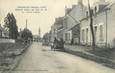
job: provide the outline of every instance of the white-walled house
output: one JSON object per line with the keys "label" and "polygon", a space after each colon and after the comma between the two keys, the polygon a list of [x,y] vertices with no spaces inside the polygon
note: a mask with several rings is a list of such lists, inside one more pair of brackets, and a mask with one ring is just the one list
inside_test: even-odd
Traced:
{"label": "white-walled house", "polygon": [[[103,2],[101,3],[99,3],[93,7],[93,15],[94,13],[93,18],[93,23],[95,38],[96,42],[96,46],[101,47],[108,47],[112,48],[115,47],[115,36],[114,31],[115,33],[115,27],[114,29],[115,25],[115,3],[110,4],[106,2],[105,3]],[[87,16],[87,10],[86,12],[86,16],[85,18],[81,20],[81,22],[80,29],[81,27],[80,33],[80,37],[81,35],[80,41],[82,45],[91,45],[92,43],[92,36],[90,28],[90,24],[89,26],[90,23],[89,16]]]}
{"label": "white-walled house", "polygon": [[107,12],[107,42],[108,46],[113,47],[115,47],[115,33],[114,35],[115,31],[115,3],[110,4],[107,8],[109,9]]}

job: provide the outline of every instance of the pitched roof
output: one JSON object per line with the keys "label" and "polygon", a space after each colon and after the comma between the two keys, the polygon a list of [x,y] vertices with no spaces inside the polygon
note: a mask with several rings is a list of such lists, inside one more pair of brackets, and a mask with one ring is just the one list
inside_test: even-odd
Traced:
{"label": "pitched roof", "polygon": [[110,8],[111,6],[115,5],[115,2],[111,2],[110,4],[106,6],[106,8]]}
{"label": "pitched roof", "polygon": [[[108,10],[108,8],[114,4],[115,4],[115,3],[108,3],[107,5],[107,3],[104,5],[99,5],[99,11],[94,14],[93,16],[95,16],[107,10]],[[85,17],[81,20],[81,21],[89,18],[89,16]]]}

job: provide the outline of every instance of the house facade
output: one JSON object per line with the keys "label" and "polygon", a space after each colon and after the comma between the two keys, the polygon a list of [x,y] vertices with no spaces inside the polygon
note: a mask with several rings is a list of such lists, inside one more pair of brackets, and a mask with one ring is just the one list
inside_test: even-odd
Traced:
{"label": "house facade", "polygon": [[107,12],[107,43],[109,47],[114,47],[115,49],[115,36],[114,31],[115,33],[115,27],[114,29],[115,25],[115,3],[110,4],[107,8],[109,8],[109,10]]}
{"label": "house facade", "polygon": [[54,23],[51,27],[51,32],[50,30],[51,34],[51,42],[55,41],[54,40],[54,38],[57,38],[59,40],[61,38],[63,38],[63,30],[64,32],[63,25],[63,19],[65,18],[61,17],[58,17],[60,18],[56,18]]}
{"label": "house facade", "polygon": [[[96,46],[101,47],[110,47],[110,48],[114,47],[115,43],[115,35],[113,34],[115,31],[114,26],[115,28],[115,26],[114,22],[115,24],[114,18],[115,20],[115,5],[114,3],[110,4],[106,2],[103,0],[105,2],[102,2],[102,0],[92,8],[93,12],[93,25],[95,37],[95,42]],[[85,16],[85,18],[81,20],[80,30],[80,34],[81,38],[80,39],[80,43],[83,45],[92,45],[92,36],[90,28],[90,24],[89,26],[90,23],[89,16],[87,16],[88,15],[86,10],[86,18]]]}
{"label": "house facade", "polygon": [[[91,46],[92,44],[92,36],[90,28],[90,22],[89,13],[89,9],[85,6],[82,4],[82,0],[79,0],[78,3],[78,5],[73,5],[72,8],[66,8],[65,12],[65,16],[56,20],[54,24],[53,26],[52,24],[51,31],[52,34],[51,36],[52,38],[52,35],[54,40],[54,37],[59,38],[63,38],[65,42],[65,43],[69,44],[71,43],[84,45]],[[93,4],[93,6],[91,8],[93,15],[93,27],[95,38],[95,43],[97,47],[102,47],[115,48],[115,33],[114,35],[115,29],[115,3],[110,3],[105,1],[105,0],[101,0]]]}
{"label": "house facade", "polygon": [[85,14],[85,10],[86,8],[83,4],[82,0],[78,0],[78,4],[77,5],[73,5],[71,9],[69,8],[67,8],[65,12],[66,12],[65,15],[66,21],[66,25],[65,23],[66,27],[64,34],[64,39],[67,44],[69,44],[73,42],[73,44],[80,43],[80,20],[83,19],[83,18]]}

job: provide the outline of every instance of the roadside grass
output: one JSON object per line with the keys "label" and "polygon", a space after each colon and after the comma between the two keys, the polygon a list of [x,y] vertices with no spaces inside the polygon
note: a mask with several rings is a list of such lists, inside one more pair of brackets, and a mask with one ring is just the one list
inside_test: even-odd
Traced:
{"label": "roadside grass", "polygon": [[19,40],[15,40],[17,41],[14,43],[0,43],[0,70],[3,70],[10,69],[11,65],[14,63],[14,59],[18,56],[22,54],[25,49],[25,48],[27,44],[26,44]]}
{"label": "roadside grass", "polygon": [[[106,48],[101,50],[97,50],[93,51],[93,50],[88,51],[88,52],[98,56],[102,57],[113,60],[115,63],[115,49],[113,48]],[[101,49],[101,48],[100,47],[100,49]]]}
{"label": "roadside grass", "polygon": [[105,66],[115,69],[115,48],[105,48],[101,47],[103,48],[96,47],[94,51],[90,46],[66,46],[66,52],[76,55],[82,57],[86,59],[92,60]]}

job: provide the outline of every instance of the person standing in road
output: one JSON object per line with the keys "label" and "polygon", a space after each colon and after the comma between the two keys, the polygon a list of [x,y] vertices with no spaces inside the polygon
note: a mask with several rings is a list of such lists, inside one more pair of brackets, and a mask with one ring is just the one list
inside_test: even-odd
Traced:
{"label": "person standing in road", "polygon": [[55,51],[57,43],[58,43],[58,41],[55,36],[54,40],[53,45],[54,52]]}

